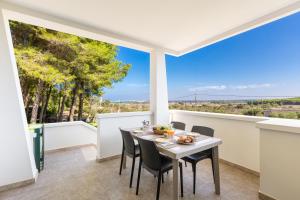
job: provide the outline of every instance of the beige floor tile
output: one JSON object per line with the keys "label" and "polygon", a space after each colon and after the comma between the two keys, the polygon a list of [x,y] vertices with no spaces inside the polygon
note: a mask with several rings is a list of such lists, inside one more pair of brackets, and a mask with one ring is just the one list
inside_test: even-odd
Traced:
{"label": "beige floor tile", "polygon": [[[119,159],[98,163],[95,161],[96,151],[93,146],[46,154],[45,159],[45,168],[40,174],[36,183],[28,186],[0,193],[0,200],[95,200],[149,200],[155,199],[156,185],[156,179],[145,170],[142,171],[139,197],[135,195],[135,189],[137,173],[137,163],[134,177],[133,188],[129,189],[130,165],[132,160],[128,159],[127,169],[123,170],[121,177],[118,172],[120,162]],[[259,178],[253,175],[227,165],[220,164],[221,184],[221,196],[215,195],[211,169],[211,164],[209,160],[198,162],[197,171],[197,182],[196,195],[192,195],[192,171],[190,165],[183,168],[184,178],[184,200],[222,200],[254,200],[258,199],[257,194],[259,187]],[[172,173],[164,177],[166,183],[162,184],[160,200],[165,200],[170,199],[172,192]]]}

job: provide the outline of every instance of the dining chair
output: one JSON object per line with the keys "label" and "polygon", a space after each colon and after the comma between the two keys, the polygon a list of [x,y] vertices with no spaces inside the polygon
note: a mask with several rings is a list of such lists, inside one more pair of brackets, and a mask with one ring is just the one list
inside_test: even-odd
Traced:
{"label": "dining chair", "polygon": [[[142,165],[147,171],[148,171],[155,176],[158,177],[157,191],[156,196],[156,200],[159,200],[160,192],[160,187],[162,179],[164,173],[169,171],[169,170],[173,169],[172,159],[164,155],[160,154],[154,142],[149,140],[141,139],[143,138],[138,138],[138,142],[140,146],[141,155],[139,164],[138,175],[136,191],[136,195],[138,195],[139,189],[141,170]],[[182,163],[179,163],[180,173],[180,179],[181,195],[183,198],[183,182],[182,167]]]}
{"label": "dining chair", "polygon": [[185,125],[186,127],[185,123],[176,121],[172,121],[171,123],[173,127],[173,128],[181,130],[185,130]]}
{"label": "dining chair", "polygon": [[[213,168],[215,164],[213,160],[213,153],[212,149],[208,149],[182,158],[185,162],[185,166],[187,161],[188,162],[191,163],[192,167],[193,175],[193,194],[195,194],[196,180],[196,166],[199,161],[206,159],[211,159],[213,176],[214,176],[214,172]],[[214,135],[214,129],[208,127],[202,126],[193,126],[191,132],[194,132],[211,137],[215,136]]]}
{"label": "dining chair", "polygon": [[132,164],[130,182],[130,188],[132,187],[133,173],[134,175],[135,162],[136,158],[140,156],[140,149],[138,144],[135,144],[134,140],[132,136],[129,131],[124,130],[120,129],[122,137],[123,144],[122,151],[121,161],[119,174],[121,175],[122,171],[123,161],[124,161],[124,157],[127,156],[132,158]]}

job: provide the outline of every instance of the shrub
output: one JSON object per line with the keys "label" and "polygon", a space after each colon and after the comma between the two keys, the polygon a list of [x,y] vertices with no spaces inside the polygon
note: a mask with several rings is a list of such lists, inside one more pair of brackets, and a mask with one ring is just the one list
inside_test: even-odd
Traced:
{"label": "shrub", "polygon": [[257,109],[251,109],[243,111],[244,116],[245,115],[256,116],[262,113],[262,111],[263,110],[259,109],[255,108]]}
{"label": "shrub", "polygon": [[297,113],[293,112],[288,112],[287,114],[286,112],[285,118],[293,119],[297,119],[298,118]]}

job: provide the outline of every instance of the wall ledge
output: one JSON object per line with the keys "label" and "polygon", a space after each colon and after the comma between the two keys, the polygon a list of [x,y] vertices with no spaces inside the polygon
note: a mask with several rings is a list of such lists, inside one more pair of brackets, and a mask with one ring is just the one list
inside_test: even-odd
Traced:
{"label": "wall ledge", "polygon": [[146,112],[125,112],[115,113],[111,113],[97,114],[97,119],[114,118],[126,117],[139,116],[152,115],[152,112],[148,111],[144,111]]}
{"label": "wall ledge", "polygon": [[6,185],[0,186],[0,192],[2,192],[14,189],[25,186],[35,183],[36,179],[37,178],[30,178],[32,179],[24,180],[19,182],[13,183]]}
{"label": "wall ledge", "polygon": [[76,149],[80,149],[84,147],[94,147],[95,149],[97,148],[96,144],[92,144],[92,143],[90,144],[86,144],[73,146],[58,148],[59,149],[45,150],[45,155],[54,153],[68,151]]}
{"label": "wall ledge", "polygon": [[170,110],[171,114],[178,114],[189,115],[206,117],[213,118],[225,119],[232,120],[243,121],[254,122],[258,122],[263,121],[268,119],[270,119],[266,117],[248,116],[244,115],[228,114],[219,113],[203,112],[190,111],[182,110]]}
{"label": "wall ledge", "polygon": [[300,120],[286,119],[281,119],[276,118],[272,119],[269,119],[264,121],[258,122],[256,126],[261,129],[271,130],[285,132],[295,133],[299,133],[300,135]]}
{"label": "wall ledge", "polygon": [[96,131],[97,131],[97,128],[85,122],[81,121],[73,121],[71,122],[62,122],[52,123],[48,123],[44,124],[44,127],[47,128],[59,127],[72,126],[81,125],[91,129],[91,130]]}
{"label": "wall ledge", "polygon": [[273,197],[271,197],[271,196],[261,192],[260,190],[258,193],[259,199],[264,200],[277,200]]}

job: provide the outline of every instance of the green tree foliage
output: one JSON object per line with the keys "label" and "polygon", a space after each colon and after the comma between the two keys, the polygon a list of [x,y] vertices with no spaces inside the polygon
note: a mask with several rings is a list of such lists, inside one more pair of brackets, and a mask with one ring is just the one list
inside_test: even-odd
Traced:
{"label": "green tree foliage", "polygon": [[31,123],[49,121],[63,121],[66,108],[69,112],[68,119],[72,121],[77,113],[77,119],[80,120],[87,117],[92,118],[96,111],[93,104],[98,104],[99,99],[103,94],[103,89],[113,87],[114,83],[122,80],[127,74],[131,66],[116,59],[118,48],[114,45],[81,37],[51,30],[14,21],[10,21],[10,24],[22,89],[24,102],[28,118]]}

